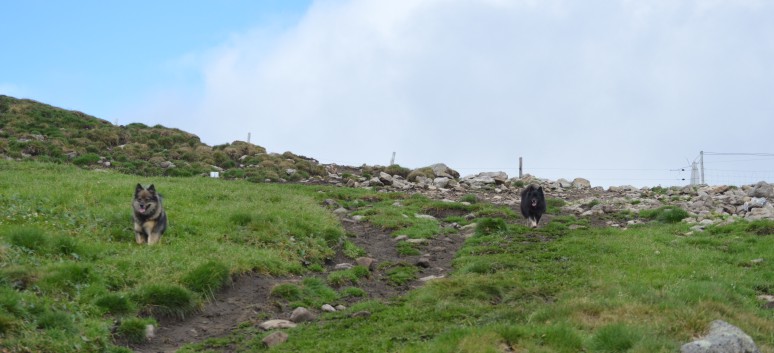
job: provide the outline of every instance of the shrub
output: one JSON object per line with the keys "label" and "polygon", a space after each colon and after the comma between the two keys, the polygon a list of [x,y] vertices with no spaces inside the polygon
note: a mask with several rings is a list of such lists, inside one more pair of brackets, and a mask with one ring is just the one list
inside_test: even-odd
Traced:
{"label": "shrub", "polygon": [[11,267],[0,269],[0,285],[6,285],[15,289],[20,290],[26,289],[36,281],[36,274],[30,268],[19,266],[11,266]]}
{"label": "shrub", "polygon": [[416,249],[412,243],[401,241],[396,245],[397,251],[399,255],[407,256],[411,256],[420,255],[421,253],[420,251]]}
{"label": "shrub", "polygon": [[499,218],[482,218],[477,222],[475,232],[478,235],[486,235],[498,232],[507,230],[507,225],[503,219]]}
{"label": "shrub", "polygon": [[346,257],[353,259],[364,256],[366,253],[366,251],[348,240],[346,240],[343,244],[343,252]]}
{"label": "shrub", "polygon": [[554,215],[556,215],[560,213],[560,208],[564,206],[567,203],[563,200],[558,198],[547,198],[546,201],[546,213]]}
{"label": "shrub", "polygon": [[245,226],[251,222],[252,222],[252,217],[250,214],[244,213],[235,213],[230,216],[229,221],[234,224],[240,226]]}
{"label": "shrub", "polygon": [[78,241],[70,237],[64,236],[59,236],[54,238],[53,242],[52,247],[53,252],[63,255],[78,255],[82,253],[82,249]]}
{"label": "shrub", "polygon": [[466,194],[460,198],[460,202],[467,202],[471,204],[474,204],[478,202],[478,197],[474,194]]}
{"label": "shrub", "polygon": [[774,221],[770,220],[757,220],[747,224],[746,231],[759,235],[770,235],[774,234]]}
{"label": "shrub", "polygon": [[60,290],[68,293],[72,293],[82,286],[98,282],[99,279],[97,275],[89,265],[73,263],[66,263],[54,268],[41,280],[41,287],[46,290],[52,292]]}
{"label": "shrub", "polygon": [[129,298],[123,295],[115,293],[111,293],[103,296],[96,300],[95,304],[99,307],[105,309],[108,313],[115,314],[127,314],[135,310],[133,303],[129,299]]}
{"label": "shrub", "polygon": [[664,223],[677,223],[681,221],[685,218],[689,217],[688,212],[679,207],[675,206],[664,206],[657,209],[640,211],[640,217],[658,221]]}
{"label": "shrub", "polygon": [[347,284],[354,284],[358,282],[358,278],[355,274],[350,271],[346,270],[339,271],[333,272],[328,275],[327,280],[330,285],[337,287]]}
{"label": "shrub", "polygon": [[340,293],[342,297],[363,297],[367,294],[363,289],[355,287],[348,287],[341,290]]}
{"label": "shrub", "polygon": [[15,330],[19,325],[19,321],[13,316],[2,311],[0,311],[0,336],[4,335]]}
{"label": "shrub", "polygon": [[591,348],[596,352],[625,352],[632,348],[641,338],[638,332],[627,326],[620,324],[612,324],[601,328],[597,332],[591,340]]}
{"label": "shrub", "polygon": [[407,178],[411,170],[407,168],[402,167],[396,163],[385,168],[385,173],[392,175],[399,175],[404,178]]}
{"label": "shrub", "polygon": [[99,162],[100,158],[97,154],[93,153],[88,153],[77,157],[72,160],[72,163],[76,165],[81,166],[93,164]]}
{"label": "shrub", "polygon": [[284,299],[288,301],[294,301],[301,300],[302,296],[302,290],[296,285],[288,283],[284,283],[275,286],[271,289],[270,296]]}
{"label": "shrub", "polygon": [[410,181],[412,182],[416,182],[417,178],[421,176],[424,177],[431,178],[431,179],[435,177],[435,174],[432,168],[426,167],[422,168],[419,168],[414,170],[410,172],[406,178]]}
{"label": "shrub", "polygon": [[208,297],[214,297],[214,293],[231,281],[229,268],[225,265],[216,261],[211,261],[197,267],[191,271],[182,278],[182,283],[189,289],[195,292],[200,293]]}
{"label": "shrub", "polygon": [[415,266],[407,265],[401,265],[388,269],[386,273],[388,277],[388,282],[393,285],[400,286],[405,284],[415,279],[417,274],[419,270]]}
{"label": "shrub", "polygon": [[155,320],[147,318],[130,318],[122,321],[117,329],[117,333],[128,341],[134,343],[143,343],[146,339],[146,329],[148,325],[154,325],[156,324]]}
{"label": "shrub", "polygon": [[134,296],[135,301],[141,305],[151,314],[161,316],[175,316],[181,318],[195,310],[197,305],[191,292],[179,286],[166,284],[150,284],[139,289]]}
{"label": "shrub", "polygon": [[69,333],[75,332],[75,327],[72,318],[67,313],[56,311],[50,311],[48,310],[43,312],[37,317],[36,324],[39,329],[59,329]]}
{"label": "shrub", "polygon": [[48,236],[41,230],[37,228],[27,227],[18,227],[10,230],[8,239],[11,244],[20,247],[33,251],[40,251],[45,249],[48,243]]}

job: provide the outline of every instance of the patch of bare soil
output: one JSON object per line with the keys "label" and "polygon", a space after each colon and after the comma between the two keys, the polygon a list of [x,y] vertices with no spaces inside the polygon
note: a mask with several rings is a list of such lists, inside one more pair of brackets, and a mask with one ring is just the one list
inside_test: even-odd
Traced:
{"label": "patch of bare soil", "polygon": [[[143,353],[174,352],[183,345],[213,338],[226,336],[240,325],[247,323],[255,325],[269,319],[288,319],[293,308],[270,297],[271,289],[279,283],[300,282],[304,277],[269,277],[257,274],[242,275],[234,279],[233,285],[220,292],[215,300],[205,304],[202,310],[182,320],[161,318],[153,339],[146,343],[138,345],[128,345],[133,351]],[[388,233],[365,222],[358,222],[348,219],[343,219],[342,223],[348,234],[355,234],[349,240],[365,250],[368,256],[376,262],[370,277],[359,282],[358,286],[366,292],[368,299],[387,300],[422,285],[420,278],[431,276],[448,276],[451,272],[453,258],[464,242],[464,236],[458,233],[450,235],[440,235],[424,244],[418,244],[421,255],[407,256],[398,254],[394,238]],[[401,263],[417,265],[420,272],[418,279],[401,286],[389,285],[384,269],[377,264],[383,263]],[[339,252],[327,265],[327,272],[333,271],[336,264],[355,262]],[[307,308],[314,311],[320,308]],[[345,302],[331,304],[350,304]]]}

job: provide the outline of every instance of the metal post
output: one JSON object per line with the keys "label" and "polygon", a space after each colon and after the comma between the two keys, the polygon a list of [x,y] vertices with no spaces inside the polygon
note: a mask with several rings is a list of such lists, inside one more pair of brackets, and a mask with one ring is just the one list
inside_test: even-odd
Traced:
{"label": "metal post", "polygon": [[522,157],[519,157],[519,178],[520,180],[523,176],[523,168],[522,170],[523,164],[522,164],[523,162]]}
{"label": "metal post", "polygon": [[391,162],[390,160],[390,165],[394,165],[395,158],[396,152],[393,152],[392,155]]}
{"label": "metal post", "polygon": [[247,141],[247,143],[250,143],[251,138],[251,134],[252,133],[248,132]]}
{"label": "metal post", "polygon": [[701,177],[701,184],[703,185],[705,184],[704,165],[704,152],[702,151],[700,151],[700,159]]}

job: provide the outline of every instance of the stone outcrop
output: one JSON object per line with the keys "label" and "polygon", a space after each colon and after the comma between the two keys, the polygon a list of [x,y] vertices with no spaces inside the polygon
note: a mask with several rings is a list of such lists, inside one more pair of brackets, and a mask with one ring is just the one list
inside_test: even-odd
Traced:
{"label": "stone outcrop", "polygon": [[411,171],[408,177],[380,172],[378,176],[345,179],[333,173],[327,178],[313,178],[302,182],[366,188],[378,188],[382,190],[421,193],[440,200],[458,198],[467,194],[475,194],[492,203],[517,206],[520,201],[519,193],[524,186],[531,184],[543,186],[548,198],[558,198],[566,201],[562,211],[581,217],[600,216],[622,212],[638,213],[643,210],[653,209],[668,205],[677,206],[689,212],[690,217],[683,221],[696,225],[694,230],[700,231],[714,224],[731,222],[741,219],[749,220],[774,219],[774,185],[764,182],[739,187],[724,185],[710,186],[706,185],[639,188],[630,185],[612,186],[606,189],[592,186],[589,180],[583,178],[551,180],[541,179],[528,174],[520,178],[509,178],[505,172],[486,172],[460,177],[458,173],[442,163]]}

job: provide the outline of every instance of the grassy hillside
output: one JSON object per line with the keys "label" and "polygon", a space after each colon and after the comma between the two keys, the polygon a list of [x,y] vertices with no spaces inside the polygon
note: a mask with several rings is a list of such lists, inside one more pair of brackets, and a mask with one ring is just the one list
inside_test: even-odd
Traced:
{"label": "grassy hillside", "polygon": [[[273,275],[306,272],[302,263],[319,264],[332,254],[332,249],[344,232],[332,214],[320,206],[315,193],[300,187],[228,182],[206,178],[140,178],[111,172],[82,170],[68,165],[0,161],[0,249],[0,335],[5,343],[13,347],[37,347],[42,351],[99,351],[109,346],[112,318],[130,318],[156,310],[182,316],[198,307],[209,293],[223,285],[218,281],[198,294],[190,285],[197,268],[225,269],[224,282],[230,274],[252,271]],[[141,246],[134,243],[130,205],[134,186],[138,182],[146,185],[153,182],[164,198],[171,225],[160,246]],[[168,303],[154,302],[156,296],[175,301]]]}
{"label": "grassy hillside", "polygon": [[[158,125],[151,127],[138,123],[118,127],[106,121],[80,112],[66,110],[34,101],[0,95],[0,155],[16,159],[29,159],[59,163],[72,163],[85,168],[113,169],[125,173],[146,176],[189,176],[225,169],[224,178],[245,179],[256,182],[286,180],[297,180],[316,175],[323,175],[325,171],[314,160],[287,152],[280,154],[267,154],[265,148],[240,141],[211,147],[205,144],[196,136],[181,130]],[[294,169],[295,173],[287,173],[287,169]]]}
{"label": "grassy hillside", "polygon": [[[675,352],[681,344],[701,335],[712,320],[723,319],[750,334],[763,352],[774,353],[774,311],[764,308],[755,296],[774,293],[774,222],[740,222],[689,235],[687,224],[654,224],[627,229],[587,228],[588,220],[558,215],[537,231],[520,225],[511,210],[484,205],[434,202],[420,197],[343,188],[228,182],[206,178],[141,178],[108,171],[86,170],[63,164],[0,161],[0,305],[0,343],[7,352],[128,352],[116,343],[142,339],[143,327],[161,317],[184,316],[197,309],[235,274],[253,271],[276,276],[290,274],[307,275],[322,269],[321,265],[346,238],[339,222],[322,203],[331,198],[380,228],[415,237],[431,237],[449,230],[434,222],[405,216],[437,209],[458,209],[474,215],[474,219],[449,215],[447,221],[477,222],[477,230],[456,256],[454,274],[386,302],[366,299],[344,311],[322,315],[319,320],[287,331],[291,339],[271,352]],[[171,225],[158,247],[135,245],[131,225],[130,200],[135,185],[153,183],[164,196]],[[260,340],[268,334],[247,323],[228,336],[185,346],[182,352],[264,351]],[[341,278],[328,276],[328,283],[303,281],[303,292],[292,286],[281,287],[290,302],[304,302],[310,285],[332,297],[351,295],[357,290],[331,285]],[[366,310],[371,316],[351,315]],[[347,274],[359,275],[356,268]]]}
{"label": "grassy hillside", "polygon": [[[565,225],[575,220],[557,218],[547,227],[534,231],[519,225],[500,227],[479,227],[477,235],[469,239],[455,261],[456,272],[451,278],[433,281],[408,295],[386,304],[374,301],[363,302],[342,313],[329,314],[322,323],[305,325],[288,331],[291,339],[271,352],[583,352],[678,352],[680,346],[704,334],[711,320],[721,319],[738,326],[752,337],[762,352],[774,352],[774,311],[762,307],[756,296],[774,291],[774,266],[769,256],[774,252],[773,223],[739,223],[686,237],[687,226],[660,224],[625,230],[610,228],[569,231]],[[219,351],[220,347],[234,347],[241,352],[262,352],[260,340],[267,334],[246,326],[228,339],[214,340],[186,347],[182,352],[202,352]],[[352,312],[370,311],[370,318],[352,317]]]}

